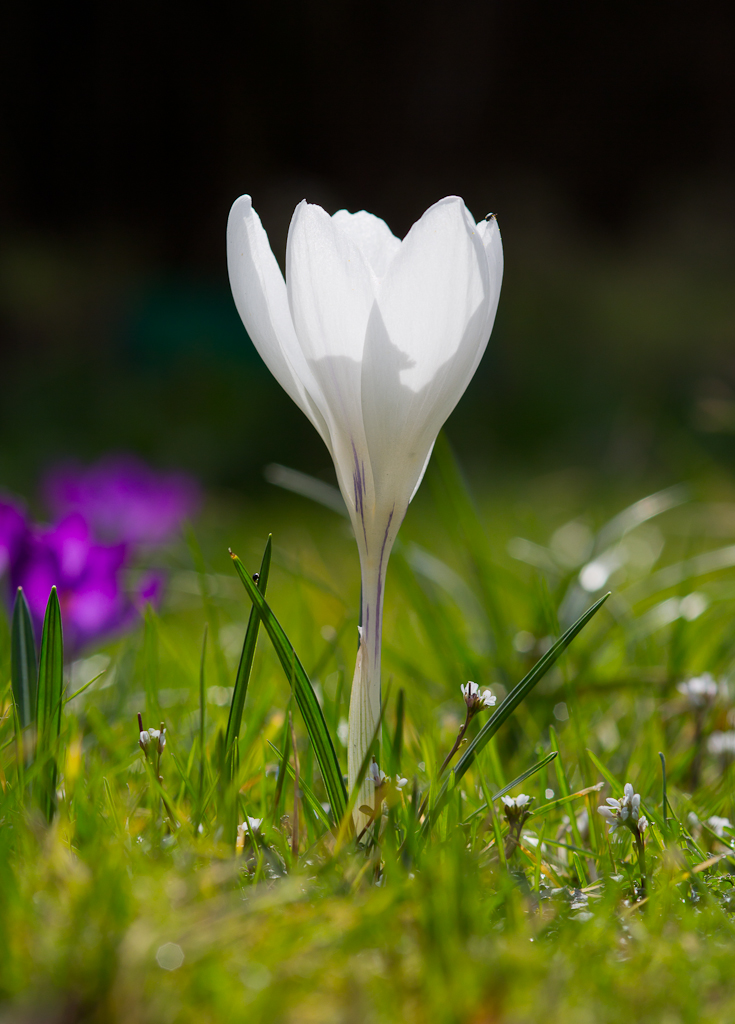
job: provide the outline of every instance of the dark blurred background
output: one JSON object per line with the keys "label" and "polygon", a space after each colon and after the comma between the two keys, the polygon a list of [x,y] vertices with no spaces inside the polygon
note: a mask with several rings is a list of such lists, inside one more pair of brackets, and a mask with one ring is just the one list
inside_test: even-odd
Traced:
{"label": "dark blurred background", "polygon": [[212,486],[260,492],[263,465],[272,460],[325,474],[329,460],[319,440],[265,370],[240,325],[229,295],[225,261],[225,224],[230,203],[250,191],[281,261],[292,207],[304,197],[333,210],[367,208],[402,235],[429,204],[446,194],[460,193],[478,219],[492,209],[499,217],[506,253],[506,276],[494,335],[482,366],[449,426],[450,436],[476,470],[581,465],[624,477],[673,477],[732,461],[735,448],[735,17],[725,3],[596,3],[505,0],[405,3],[291,0],[281,3],[41,2],[7,4],[0,18],[0,219],[0,485],[30,493],[41,468],[63,456],[91,459],[108,450],[133,450],[154,463],[191,469]]}

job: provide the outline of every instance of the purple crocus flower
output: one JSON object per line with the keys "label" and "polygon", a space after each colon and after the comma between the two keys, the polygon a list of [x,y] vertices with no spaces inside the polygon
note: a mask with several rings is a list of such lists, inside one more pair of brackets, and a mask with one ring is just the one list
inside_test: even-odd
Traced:
{"label": "purple crocus flower", "polygon": [[0,577],[2,577],[15,560],[22,546],[28,528],[25,516],[17,504],[9,500],[0,500]]}
{"label": "purple crocus flower", "polygon": [[133,456],[116,456],[104,460],[88,468],[70,465],[59,467],[47,475],[43,489],[49,508],[57,518],[76,511],[82,514],[96,535],[112,541],[146,545],[160,544],[174,538],[183,520],[195,513],[200,503],[200,493],[196,482],[181,472],[158,473]]}
{"label": "purple crocus flower", "polygon": [[14,586],[22,586],[37,629],[41,628],[51,586],[57,587],[61,607],[66,647],[72,652],[90,641],[131,626],[139,613],[124,591],[121,576],[126,563],[127,549],[125,544],[106,545],[95,542],[88,524],[80,513],[72,513],[52,528],[37,528],[28,532],[20,554],[12,568],[12,582]]}

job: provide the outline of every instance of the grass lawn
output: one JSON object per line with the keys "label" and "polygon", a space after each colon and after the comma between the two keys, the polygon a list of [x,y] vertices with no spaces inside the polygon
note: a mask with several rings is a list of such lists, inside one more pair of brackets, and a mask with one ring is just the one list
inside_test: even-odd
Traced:
{"label": "grass lawn", "polygon": [[[734,837],[735,673],[735,487],[723,473],[657,491],[579,472],[501,481],[471,495],[447,446],[441,443],[399,537],[388,571],[383,662],[383,718],[375,754],[387,776],[374,822],[359,840],[336,818],[320,766],[319,742],[328,744],[346,772],[346,727],[359,617],[359,563],[346,519],[304,497],[277,491],[263,505],[215,494],[186,542],[165,553],[170,578],[165,603],[131,634],[68,659],[63,678],[67,697],[103,673],[63,707],[58,739],[27,728],[23,744],[11,694],[11,620],[0,624],[0,1017],[3,1022],[283,1022],[533,1024],[735,1021]],[[299,659],[261,627],[250,674],[239,667],[252,602],[226,549],[235,550],[248,574],[259,571],[268,533],[274,536],[266,599]],[[624,824],[611,835],[597,808],[630,782],[649,824],[640,841]],[[448,773],[438,773],[467,714],[460,686],[470,680],[491,689],[498,703],[474,714]],[[610,596],[562,653],[553,644],[609,590]],[[138,711],[147,730],[165,724],[165,746],[139,747]],[[506,793],[532,796],[529,816],[503,804]],[[506,718],[503,701],[525,677],[527,693]],[[244,713],[227,732],[235,682]],[[53,638],[47,638],[46,663],[52,685]],[[304,724],[318,702],[324,723]]]}

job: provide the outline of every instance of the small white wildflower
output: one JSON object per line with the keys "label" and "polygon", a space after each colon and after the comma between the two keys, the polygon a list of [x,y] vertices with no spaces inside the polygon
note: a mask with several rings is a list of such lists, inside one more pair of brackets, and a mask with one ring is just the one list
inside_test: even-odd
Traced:
{"label": "small white wildflower", "polygon": [[374,788],[379,789],[390,780],[379,767],[375,759],[373,757],[368,773],[368,779],[373,782]]}
{"label": "small white wildflower", "polygon": [[468,681],[468,683],[461,686],[461,691],[465,702],[470,712],[474,713],[484,708],[489,708],[495,705],[498,699],[488,688],[481,692],[479,686],[472,681]]}
{"label": "small white wildflower", "polygon": [[142,750],[147,754],[149,746],[151,742],[151,738],[150,734],[148,730],[141,730],[139,738],[139,744]]}
{"label": "small white wildflower", "polygon": [[726,732],[716,731],[711,734],[708,740],[708,749],[711,754],[718,756],[731,756],[735,755],[735,731],[731,730]]}
{"label": "small white wildflower", "polygon": [[502,799],[504,806],[506,816],[511,827],[521,827],[529,815],[529,808],[532,798],[524,793],[516,797],[503,796]]}
{"label": "small white wildflower", "polygon": [[244,847],[246,837],[248,837],[251,831],[256,832],[261,826],[263,819],[248,816],[247,821],[240,824],[237,828],[236,851],[242,851]]}
{"label": "small white wildflower", "polygon": [[398,790],[402,789],[408,784],[408,779],[397,776],[395,780],[395,785]]}
{"label": "small white wildflower", "polygon": [[625,783],[624,792],[622,799],[607,798],[607,806],[598,806],[598,812],[609,822],[609,832],[613,833],[618,826],[625,824],[632,832],[643,832],[648,824],[647,819],[640,816],[640,805],[641,799],[640,795],[635,793],[633,787],[630,783]]}
{"label": "small white wildflower", "polygon": [[151,729],[147,731],[148,733],[150,744],[156,746],[159,753],[162,753],[166,743],[165,732],[165,728],[159,729]]}
{"label": "small white wildflower", "polygon": [[724,837],[725,833],[724,829],[732,829],[732,825],[728,818],[713,815],[707,819],[707,823],[712,830],[720,837]]}
{"label": "small white wildflower", "polygon": [[700,676],[691,678],[677,685],[677,690],[685,696],[692,707],[703,707],[715,699],[718,692],[718,686],[711,673],[705,673]]}
{"label": "small white wildflower", "polygon": [[523,794],[518,795],[520,796],[514,797],[503,796],[502,800],[505,806],[515,809],[523,809],[529,804],[532,798],[530,796]]}

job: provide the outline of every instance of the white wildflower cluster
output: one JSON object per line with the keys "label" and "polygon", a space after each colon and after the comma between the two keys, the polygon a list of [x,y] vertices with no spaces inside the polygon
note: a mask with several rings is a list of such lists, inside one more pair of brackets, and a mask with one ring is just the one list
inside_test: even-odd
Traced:
{"label": "white wildflower cluster", "polygon": [[705,673],[700,676],[691,678],[677,685],[678,691],[686,697],[691,708],[703,708],[714,701],[718,692],[718,687],[716,681],[710,673]]}
{"label": "white wildflower cluster", "polygon": [[506,816],[511,825],[522,825],[530,813],[530,804],[533,798],[525,794],[521,794],[516,797],[503,796],[502,799],[504,806]]}
{"label": "white wildflower cluster", "polygon": [[625,825],[636,835],[642,835],[648,825],[648,821],[640,812],[641,796],[635,793],[633,787],[630,783],[626,783],[624,789],[624,796],[620,799],[607,798],[607,806],[598,806],[598,812],[607,819],[611,833],[621,825]]}
{"label": "white wildflower cluster", "polygon": [[[387,776],[379,767],[374,757],[368,771],[368,780],[372,782],[376,791],[380,790],[383,786],[390,785],[392,781],[391,777]],[[394,783],[396,789],[401,790],[407,783],[408,779],[397,776]]]}
{"label": "white wildflower cluster", "polygon": [[717,756],[730,757],[735,756],[735,730],[725,731],[714,731],[709,737],[707,745],[710,753]]}
{"label": "white wildflower cluster", "polygon": [[465,702],[469,711],[473,714],[484,708],[489,708],[495,705],[497,701],[497,697],[487,688],[481,692],[479,687],[474,681],[469,681],[466,685],[461,685],[461,691]]}
{"label": "white wildflower cluster", "polygon": [[725,837],[725,829],[730,829],[734,828],[728,818],[715,815],[708,817],[707,822],[708,826],[714,831],[717,836],[721,838]]}
{"label": "white wildflower cluster", "polygon": [[166,744],[165,728],[162,722],[160,729],[141,730],[139,737],[139,745],[146,755],[157,751],[160,756]]}

